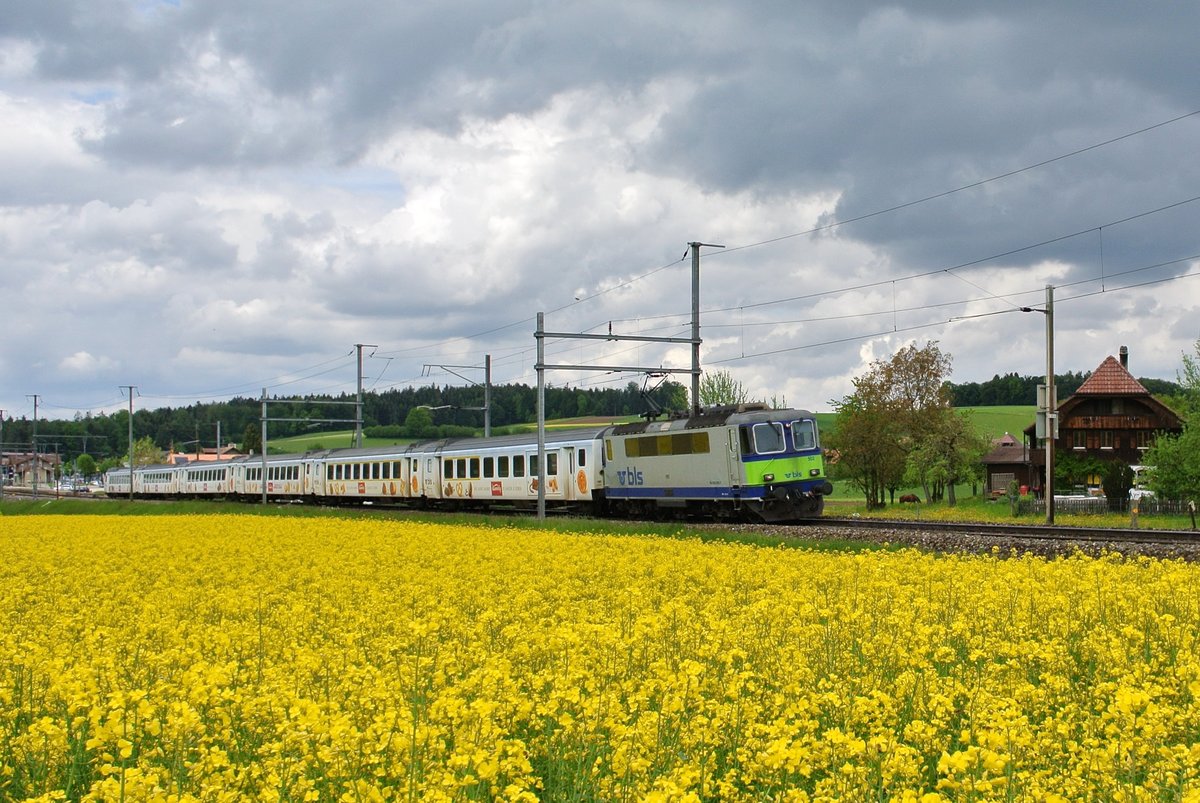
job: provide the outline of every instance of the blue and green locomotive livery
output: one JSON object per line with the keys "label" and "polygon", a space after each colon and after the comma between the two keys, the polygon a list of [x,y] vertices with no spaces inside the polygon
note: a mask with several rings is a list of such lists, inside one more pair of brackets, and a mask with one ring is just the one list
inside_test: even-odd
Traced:
{"label": "blue and green locomotive livery", "polygon": [[811,412],[790,409],[772,410],[758,404],[708,408],[699,414],[665,421],[651,421],[613,427],[604,434],[605,474],[605,498],[608,505],[622,512],[649,514],[672,509],[713,517],[741,517],[771,522],[793,521],[819,516],[832,487],[826,478],[817,424]]}

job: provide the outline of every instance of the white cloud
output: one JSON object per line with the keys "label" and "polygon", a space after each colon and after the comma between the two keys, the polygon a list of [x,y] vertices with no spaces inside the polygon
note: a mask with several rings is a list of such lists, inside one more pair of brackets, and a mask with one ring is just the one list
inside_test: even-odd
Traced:
{"label": "white cloud", "polygon": [[58,364],[58,368],[67,373],[85,376],[93,376],[103,371],[115,367],[115,363],[107,358],[94,356],[87,351],[78,351],[62,359]]}

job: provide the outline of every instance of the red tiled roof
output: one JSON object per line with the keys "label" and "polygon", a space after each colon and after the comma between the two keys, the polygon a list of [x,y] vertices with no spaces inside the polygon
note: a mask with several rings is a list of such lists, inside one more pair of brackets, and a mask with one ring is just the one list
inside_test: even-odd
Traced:
{"label": "red tiled roof", "polygon": [[1150,395],[1148,390],[1138,382],[1118,360],[1110,355],[1100,365],[1084,383],[1080,386],[1075,395]]}

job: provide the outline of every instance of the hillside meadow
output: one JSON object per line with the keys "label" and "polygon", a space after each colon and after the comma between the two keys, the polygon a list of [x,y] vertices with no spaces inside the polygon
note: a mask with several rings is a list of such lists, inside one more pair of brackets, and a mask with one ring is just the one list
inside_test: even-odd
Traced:
{"label": "hillside meadow", "polygon": [[388,520],[239,516],[5,516],[0,516],[0,798],[18,800],[506,800],[703,801],[1200,800],[1199,568],[1184,563],[1119,557],[1046,560],[1021,555],[935,556],[912,551],[822,552],[661,537],[558,532]]}

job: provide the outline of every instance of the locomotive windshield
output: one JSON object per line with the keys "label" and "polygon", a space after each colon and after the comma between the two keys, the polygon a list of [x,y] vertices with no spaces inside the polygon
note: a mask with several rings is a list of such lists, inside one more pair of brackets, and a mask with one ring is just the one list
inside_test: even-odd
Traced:
{"label": "locomotive windshield", "polygon": [[[787,452],[810,452],[816,449],[818,444],[816,426],[812,419],[790,421],[785,424],[778,422],[766,422],[740,427],[741,445],[743,454],[771,455]],[[786,433],[790,431],[790,440]]]}
{"label": "locomotive windshield", "polygon": [[815,449],[817,445],[815,426],[814,421],[810,420],[798,420],[791,423],[791,428],[794,447],[795,451],[805,451]]}
{"label": "locomotive windshield", "polygon": [[755,424],[752,428],[752,434],[755,454],[769,454],[783,452],[786,448],[782,424],[776,422]]}

